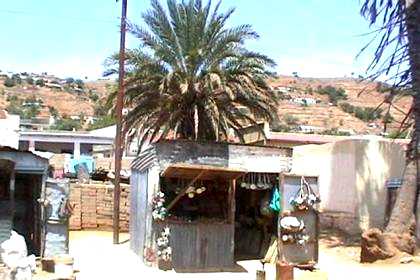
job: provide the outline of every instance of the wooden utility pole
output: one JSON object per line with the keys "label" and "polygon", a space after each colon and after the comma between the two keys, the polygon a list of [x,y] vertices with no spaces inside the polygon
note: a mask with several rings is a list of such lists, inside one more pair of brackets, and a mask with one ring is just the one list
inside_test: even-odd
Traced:
{"label": "wooden utility pole", "polygon": [[119,65],[119,90],[117,98],[116,109],[116,127],[115,150],[114,156],[115,162],[115,171],[113,216],[113,243],[118,245],[119,241],[120,207],[120,173],[121,169],[122,149],[122,113],[124,102],[124,84],[125,70],[124,66],[125,58],[125,39],[126,29],[127,7],[127,0],[122,0],[122,10],[120,32],[120,42]]}

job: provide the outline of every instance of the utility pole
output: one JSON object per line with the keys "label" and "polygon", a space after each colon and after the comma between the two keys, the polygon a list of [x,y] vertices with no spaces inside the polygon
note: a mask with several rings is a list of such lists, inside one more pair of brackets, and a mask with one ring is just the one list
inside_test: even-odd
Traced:
{"label": "utility pole", "polygon": [[121,169],[122,149],[122,111],[124,103],[124,84],[125,70],[124,66],[125,58],[125,42],[127,10],[127,0],[122,0],[122,10],[120,32],[120,41],[119,64],[119,90],[117,98],[116,109],[116,131],[114,159],[115,159],[115,173],[113,211],[113,244],[119,244],[120,206],[120,173]]}

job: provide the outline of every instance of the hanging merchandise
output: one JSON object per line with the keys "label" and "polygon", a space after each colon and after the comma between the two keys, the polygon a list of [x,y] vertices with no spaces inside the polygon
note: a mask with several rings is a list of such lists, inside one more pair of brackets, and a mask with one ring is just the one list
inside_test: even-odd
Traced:
{"label": "hanging merchandise", "polygon": [[295,207],[296,210],[307,210],[313,207],[315,204],[320,202],[319,198],[312,189],[310,185],[302,175],[301,180],[301,182],[300,187],[298,191],[295,196],[290,199],[290,204]]}
{"label": "hanging merchandise", "polygon": [[242,181],[240,185],[241,188],[253,190],[264,190],[269,189],[273,187],[271,183],[270,176],[270,174],[262,173],[248,173],[248,174],[242,177]]}
{"label": "hanging merchandise", "polygon": [[271,200],[269,206],[271,210],[278,213],[281,209],[280,203],[281,199],[281,196],[278,187],[274,187],[273,190]]}
{"label": "hanging merchandise", "polygon": [[172,257],[172,250],[170,246],[170,229],[169,227],[165,227],[158,238],[157,237],[156,243],[158,248],[157,253],[158,258],[163,260],[166,261],[170,261]]}
{"label": "hanging merchandise", "polygon": [[302,246],[306,244],[309,240],[309,236],[305,231],[305,225],[303,221],[293,216],[285,216],[287,217],[283,217],[280,221],[281,233],[281,238],[283,242],[291,243],[295,243]]}
{"label": "hanging merchandise", "polygon": [[167,215],[167,210],[164,206],[165,200],[165,196],[163,192],[158,192],[152,200],[152,216],[154,220],[159,220],[163,221]]}

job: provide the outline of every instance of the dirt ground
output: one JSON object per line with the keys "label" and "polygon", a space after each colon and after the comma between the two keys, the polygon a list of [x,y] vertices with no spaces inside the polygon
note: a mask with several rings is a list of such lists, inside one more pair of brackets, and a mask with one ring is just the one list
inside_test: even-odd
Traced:
{"label": "dirt ground", "polygon": [[[244,268],[245,272],[203,273],[175,273],[174,271],[166,272],[144,266],[129,248],[129,234],[122,234],[120,239],[123,243],[119,245],[112,245],[112,232],[84,231],[70,233],[70,253],[75,259],[75,268],[80,271],[77,275],[77,280],[110,279],[155,279],[169,279],[173,280],[182,279],[193,279],[208,280],[219,279],[240,280],[255,279],[256,270],[261,268],[259,261],[247,261],[237,263]],[[406,264],[359,264],[358,259],[359,255],[358,240],[344,237],[338,234],[329,233],[322,235],[320,242],[320,250],[319,271],[315,273],[295,270],[295,279],[299,280],[314,279],[382,279],[380,280],[401,278],[408,279],[420,279],[420,258],[415,258],[413,262]],[[275,279],[275,267],[268,265],[266,269],[266,280]]]}

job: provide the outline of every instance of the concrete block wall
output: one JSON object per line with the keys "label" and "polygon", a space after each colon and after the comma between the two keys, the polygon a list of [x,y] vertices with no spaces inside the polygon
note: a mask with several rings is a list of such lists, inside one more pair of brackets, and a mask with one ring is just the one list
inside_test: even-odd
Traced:
{"label": "concrete block wall", "polygon": [[[69,226],[70,230],[81,230],[88,229],[92,230],[96,229],[101,230],[111,230],[113,222],[112,218],[113,214],[113,185],[104,183],[82,184],[72,183],[70,187],[70,204],[74,207]],[[121,184],[120,211],[120,231],[128,231],[129,225],[129,194],[130,186],[126,184]]]}

